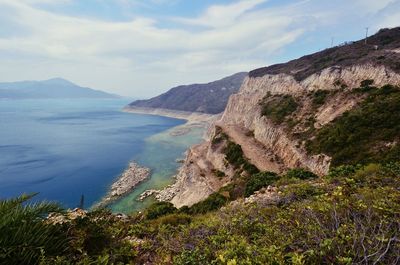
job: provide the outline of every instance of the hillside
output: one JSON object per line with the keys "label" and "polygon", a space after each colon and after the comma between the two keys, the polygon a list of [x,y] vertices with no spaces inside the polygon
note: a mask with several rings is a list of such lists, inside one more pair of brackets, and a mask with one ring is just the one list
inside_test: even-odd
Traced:
{"label": "hillside", "polygon": [[140,100],[132,102],[129,106],[130,107],[156,108],[190,112],[199,112],[211,114],[218,114],[224,110],[230,95],[237,92],[248,73],[238,73],[220,80],[204,84],[182,85],[171,89],[165,93],[156,97],[146,100]]}
{"label": "hillside", "polygon": [[56,78],[43,81],[26,81],[16,82],[0,83],[0,98],[18,99],[61,98],[117,98],[118,96],[89,88],[81,87],[66,80],[60,78]]}
{"label": "hillside", "polygon": [[[173,186],[161,192],[158,198],[170,200],[176,207],[197,203],[241,175],[250,175],[255,171],[271,171],[281,174],[292,168],[303,168],[321,176],[326,175],[332,166],[339,166],[343,164],[366,164],[372,162],[384,162],[400,160],[400,130],[398,121],[400,117],[400,74],[396,64],[382,62],[377,53],[385,53],[388,59],[398,57],[400,46],[400,28],[395,28],[390,30],[382,30],[369,38],[370,43],[366,45],[361,41],[311,55],[286,63],[252,71],[244,81],[239,91],[231,96],[221,119],[215,123],[214,129],[210,131],[209,140],[197,146],[191,148]],[[363,44],[363,51],[355,61],[339,62],[330,58],[321,70],[310,58],[321,60],[331,51],[355,51]],[[373,41],[387,39],[386,44],[375,50]],[[302,76],[295,76],[301,72]]]}
{"label": "hillside", "polygon": [[355,65],[360,65],[371,64],[375,66],[385,66],[398,73],[400,72],[400,28],[395,28],[391,29],[382,29],[376,34],[368,38],[366,46],[364,40],[345,43],[339,46],[324,50],[320,52],[305,56],[287,63],[273,65],[254,70],[249,73],[249,77],[261,77],[265,75],[284,74],[292,75],[297,81],[301,81],[314,74],[318,73],[324,69],[332,66],[341,67],[347,67]]}

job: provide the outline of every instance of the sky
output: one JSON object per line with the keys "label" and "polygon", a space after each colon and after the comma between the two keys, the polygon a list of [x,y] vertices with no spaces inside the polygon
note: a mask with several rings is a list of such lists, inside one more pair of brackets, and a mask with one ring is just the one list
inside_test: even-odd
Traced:
{"label": "sky", "polygon": [[235,73],[286,61],[330,47],[333,39],[334,45],[363,38],[367,27],[371,34],[382,28],[400,26],[400,0],[213,0],[6,0],[0,0],[0,83],[25,80],[43,80],[58,77],[64,78],[80,85],[135,98],[147,98],[160,94],[177,85],[210,82]]}

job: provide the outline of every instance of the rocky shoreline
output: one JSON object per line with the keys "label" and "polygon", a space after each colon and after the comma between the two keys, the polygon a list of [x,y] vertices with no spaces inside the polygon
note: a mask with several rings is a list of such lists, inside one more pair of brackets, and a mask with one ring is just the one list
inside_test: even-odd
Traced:
{"label": "rocky shoreline", "polygon": [[[183,119],[187,121],[184,125],[177,126],[170,130],[170,136],[178,136],[187,134],[194,128],[201,127],[206,128],[206,132],[203,137],[205,140],[211,125],[217,120],[221,118],[221,114],[214,115],[196,112],[192,112],[178,111],[166,109],[136,107],[128,106],[123,109],[124,112],[143,114],[155,115],[179,119]],[[167,186],[160,190],[150,189],[143,192],[137,199],[138,201],[142,201],[151,196],[154,196],[157,201],[170,201],[181,191],[185,190],[187,180],[185,177],[188,170],[187,165],[185,168],[185,162],[188,158],[188,154],[191,153],[192,147],[186,151],[185,159],[179,159],[179,163],[183,163],[178,172],[174,177],[175,180],[173,184]],[[212,192],[208,183],[206,186],[201,188],[200,196],[204,197],[206,195]],[[195,179],[191,179],[192,184],[197,184],[201,186],[203,180],[194,178]],[[172,202],[178,206],[182,206],[184,204],[182,200],[178,202]],[[188,204],[192,204],[190,200]],[[197,195],[193,196],[197,198]]]}
{"label": "rocky shoreline", "polygon": [[172,110],[169,109],[153,108],[136,107],[130,106],[126,106],[123,110],[123,111],[133,113],[142,114],[155,115],[173,118],[187,120],[189,124],[190,123],[208,123],[214,120],[219,117],[221,116],[217,114],[209,114],[198,112],[192,112]]}
{"label": "rocky shoreline", "polygon": [[111,186],[109,191],[105,197],[98,203],[93,208],[100,208],[105,207],[111,203],[124,196],[131,192],[135,187],[144,181],[149,178],[151,172],[149,168],[143,167],[134,162],[130,162],[128,167],[121,175]]}

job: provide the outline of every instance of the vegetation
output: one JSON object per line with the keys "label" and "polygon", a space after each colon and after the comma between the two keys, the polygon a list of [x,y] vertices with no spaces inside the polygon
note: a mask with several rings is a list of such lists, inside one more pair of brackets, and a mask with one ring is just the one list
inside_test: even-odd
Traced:
{"label": "vegetation", "polygon": [[7,261],[7,264],[28,264],[33,263],[38,260],[41,254],[44,253],[49,256],[64,254],[67,249],[68,238],[59,227],[47,225],[44,220],[48,213],[60,211],[60,209],[56,204],[44,202],[40,203],[27,203],[35,194],[29,195],[23,195],[14,199],[0,201],[0,263],[3,264],[2,261]]}
{"label": "vegetation", "polygon": [[[255,176],[237,179],[235,185],[246,188],[247,194],[270,183],[279,189],[279,201],[266,206],[262,203],[248,204],[239,201],[233,204],[227,204],[232,198],[222,195],[232,188],[222,190],[203,202],[187,207],[176,209],[168,203],[155,204],[143,213],[137,213],[122,219],[104,210],[92,212],[57,223],[51,218],[45,221],[45,212],[59,209],[52,205],[44,211],[35,211],[38,205],[21,206],[29,197],[2,202],[0,219],[2,224],[0,238],[2,254],[0,264],[188,264],[351,264],[355,263],[372,264],[396,264],[399,258],[400,246],[400,162],[394,162],[389,164],[349,165],[333,168],[327,176],[320,178],[302,169],[291,170],[281,177],[271,172],[260,173]],[[22,252],[15,252],[11,255],[4,255],[16,245],[29,249],[37,249],[32,257],[24,261]],[[5,222],[11,218],[4,215],[17,205],[27,211],[28,215],[18,214],[4,226]],[[5,243],[9,235],[20,229],[24,231],[18,238],[19,244]],[[24,221],[34,225],[34,229],[25,229]],[[45,241],[34,241],[43,234],[47,235]]]}
{"label": "vegetation", "polygon": [[299,179],[301,180],[314,179],[319,177],[315,174],[307,170],[300,168],[294,168],[296,169],[292,169],[287,172],[286,171],[285,177],[291,179]]}
{"label": "vegetation", "polygon": [[212,193],[208,198],[203,201],[199,202],[195,204],[189,208],[187,210],[183,209],[184,212],[192,214],[200,214],[205,213],[216,210],[220,208],[225,205],[228,201],[226,197],[219,193]]}
{"label": "vegetation", "polygon": [[244,155],[242,148],[240,145],[233,142],[229,140],[227,140],[227,144],[223,151],[224,152],[226,161],[240,171],[242,170],[246,171],[249,175],[255,174],[259,172],[258,168],[256,167],[248,161]]}
{"label": "vegetation", "polygon": [[[343,114],[332,123],[324,127],[317,131],[315,139],[308,141],[307,146],[308,151],[314,153],[325,153],[332,156],[332,165],[336,166],[343,164],[356,164],[360,163],[365,164],[372,162],[381,162],[398,161],[400,158],[400,149],[397,143],[400,138],[400,88],[387,85],[381,88],[369,90],[367,98],[356,108]],[[366,80],[364,85],[368,86],[372,84],[372,80]]]}
{"label": "vegetation", "polygon": [[296,111],[298,104],[295,100],[291,95],[275,95],[267,94],[261,102],[260,104],[262,108],[261,112],[263,116],[265,116],[272,120],[273,122],[278,124],[284,122],[286,117]]}
{"label": "vegetation", "polygon": [[[349,67],[357,65],[363,65],[367,64],[378,65],[382,65],[396,72],[400,71],[399,55],[391,53],[390,50],[400,47],[400,27],[390,29],[385,29],[381,30],[375,35],[368,37],[368,45],[365,45],[364,39],[354,42],[350,42],[309,55],[304,56],[298,59],[286,63],[273,65],[251,71],[249,74],[250,77],[259,77],[268,74],[286,74],[293,75],[296,80],[301,81],[313,74],[318,73],[329,67]],[[376,44],[380,48],[374,49]]]}
{"label": "vegetation", "polygon": [[246,161],[244,157],[243,151],[240,145],[235,143],[231,141],[228,141],[226,148],[224,150],[225,155],[225,159],[232,165],[237,168],[244,164]]}
{"label": "vegetation", "polygon": [[248,182],[246,183],[244,195],[247,197],[251,195],[256,191],[257,191],[266,186],[273,184],[279,178],[276,173],[270,172],[262,172],[252,176]]}
{"label": "vegetation", "polygon": [[215,169],[212,170],[212,171],[215,176],[220,179],[224,178],[226,176],[225,173],[219,170]]}
{"label": "vegetation", "polygon": [[146,211],[145,215],[147,219],[155,219],[159,217],[167,214],[174,213],[176,210],[172,203],[166,202],[159,202],[152,204]]}
{"label": "vegetation", "polygon": [[316,90],[312,95],[312,103],[314,108],[316,108],[324,104],[327,97],[330,93],[330,91],[324,90]]}

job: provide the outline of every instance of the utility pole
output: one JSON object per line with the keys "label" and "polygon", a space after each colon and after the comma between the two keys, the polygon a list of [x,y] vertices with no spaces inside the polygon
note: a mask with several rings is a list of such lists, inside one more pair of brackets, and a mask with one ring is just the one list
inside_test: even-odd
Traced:
{"label": "utility pole", "polygon": [[332,37],[331,40],[331,48],[333,48],[334,41],[334,37]]}
{"label": "utility pole", "polygon": [[366,31],[365,44],[367,44],[368,35],[369,27],[366,27]]}

